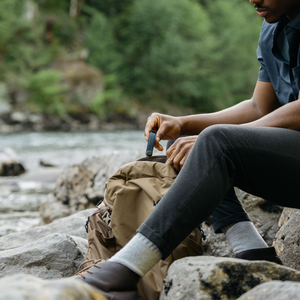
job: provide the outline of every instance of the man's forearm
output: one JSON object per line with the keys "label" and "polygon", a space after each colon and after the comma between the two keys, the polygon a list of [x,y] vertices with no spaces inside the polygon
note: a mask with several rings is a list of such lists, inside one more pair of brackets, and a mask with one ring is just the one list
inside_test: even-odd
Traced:
{"label": "man's forearm", "polygon": [[236,105],[221,111],[213,113],[206,114],[202,114],[179,117],[180,121],[182,125],[181,135],[194,135],[198,134],[207,127],[216,124],[242,124],[252,122],[262,117],[262,113],[260,112],[258,108],[255,104],[252,99],[250,100],[246,100]]}
{"label": "man's forearm", "polygon": [[286,128],[300,131],[300,99],[296,100],[296,101],[289,103],[258,119],[253,121],[242,125],[249,126],[272,127]]}

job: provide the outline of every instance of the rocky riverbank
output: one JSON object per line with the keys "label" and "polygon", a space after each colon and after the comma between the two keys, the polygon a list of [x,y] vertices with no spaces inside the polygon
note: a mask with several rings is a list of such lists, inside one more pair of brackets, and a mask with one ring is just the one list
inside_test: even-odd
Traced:
{"label": "rocky riverbank", "polygon": [[[153,112],[153,108],[140,108],[132,109],[131,116],[115,114],[108,118],[103,119],[92,113],[80,112],[66,114],[61,117],[54,114],[39,113],[27,111],[16,111],[12,110],[1,114],[1,98],[0,100],[0,133],[9,133],[29,131],[37,132],[54,131],[77,132],[103,131],[128,130],[143,130],[149,115]],[[172,115],[185,115],[195,113],[193,110],[187,108],[181,109],[174,107],[162,112]]]}
{"label": "rocky riverbank", "polygon": [[[84,61],[87,57],[87,53],[84,51],[73,56],[63,58],[52,63],[47,69],[35,74],[35,80],[31,81],[32,87],[9,86],[3,82],[0,82],[0,133],[6,133],[28,131],[89,131],[127,129],[137,129],[144,126],[145,118],[133,110],[122,109],[111,111],[105,111],[100,119],[99,116],[99,111],[92,110],[93,102],[98,95],[103,95],[105,88],[104,78],[101,72]],[[44,88],[45,84],[39,81],[43,79],[46,83],[53,78],[53,74],[60,75],[60,79],[57,83],[51,82],[53,89],[61,89],[60,95],[55,95],[60,98],[60,103],[54,102],[58,100],[51,93],[49,94]]]}
{"label": "rocky riverbank", "polygon": [[[102,158],[89,158],[82,163],[68,168],[63,171],[56,182],[54,192],[48,195],[48,200],[43,203],[40,210],[45,225],[35,227],[19,233],[8,234],[0,238],[0,286],[1,290],[0,299],[10,300],[35,299],[82,299],[101,299],[99,295],[87,286],[72,279],[61,279],[73,275],[84,258],[88,247],[87,234],[85,230],[86,219],[95,209],[95,203],[103,198],[105,180],[124,163],[137,159],[138,154],[133,152],[123,156],[118,153]],[[208,239],[203,242],[205,250],[204,257],[192,257],[179,260],[170,267],[160,299],[184,299],[231,300],[236,299],[243,300],[272,298],[276,300],[300,299],[300,260],[297,255],[300,251],[298,232],[299,232],[299,210],[285,209],[272,205],[260,198],[238,191],[238,195],[256,226],[269,245],[274,245],[285,266],[281,266],[267,262],[252,262],[234,259],[227,243],[223,236],[214,234],[208,219],[202,226]]]}
{"label": "rocky riverbank", "polygon": [[0,133],[8,133],[28,131],[42,132],[45,131],[81,131],[85,132],[88,131],[111,130],[131,130],[142,129],[145,123],[146,116],[143,114],[138,114],[137,116],[130,118],[115,117],[112,121],[101,120],[96,115],[89,113],[84,113],[68,114],[61,117],[51,114],[26,112],[16,111],[11,112],[0,115]]}

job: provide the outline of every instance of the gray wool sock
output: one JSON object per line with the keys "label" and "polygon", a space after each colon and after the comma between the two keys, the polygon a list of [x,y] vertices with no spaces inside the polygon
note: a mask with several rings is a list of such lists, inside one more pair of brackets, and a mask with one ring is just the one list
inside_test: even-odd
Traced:
{"label": "gray wool sock", "polygon": [[227,226],[221,228],[222,232],[225,234],[226,238],[229,243],[235,254],[248,250],[253,249],[264,248],[268,247],[268,246],[256,229],[252,222],[248,221],[244,221]]}
{"label": "gray wool sock", "polygon": [[161,259],[162,255],[157,246],[140,233],[137,233],[122,249],[109,259],[109,261],[122,264],[130,269],[142,277]]}

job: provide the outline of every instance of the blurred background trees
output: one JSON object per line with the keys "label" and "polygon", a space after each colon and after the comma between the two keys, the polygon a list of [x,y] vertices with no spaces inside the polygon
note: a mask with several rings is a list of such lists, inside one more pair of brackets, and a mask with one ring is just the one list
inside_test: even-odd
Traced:
{"label": "blurred background trees", "polygon": [[10,103],[16,108],[62,116],[79,112],[94,113],[104,119],[115,114],[132,116],[134,106],[137,110],[152,109],[170,113],[176,106],[180,111],[189,108],[196,112],[206,112],[224,108],[250,97],[256,80],[259,66],[256,60],[256,50],[259,33],[262,21],[247,1],[239,0],[226,1],[221,0],[52,0],[0,0],[0,83],[5,85]]}

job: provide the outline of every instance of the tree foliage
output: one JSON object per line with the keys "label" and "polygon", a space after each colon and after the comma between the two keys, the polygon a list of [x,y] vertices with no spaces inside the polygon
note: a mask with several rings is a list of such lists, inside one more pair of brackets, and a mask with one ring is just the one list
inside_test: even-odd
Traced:
{"label": "tree foliage", "polygon": [[125,32],[127,46],[123,48],[123,52],[125,60],[121,73],[122,75],[121,80],[127,91],[133,94],[142,95],[141,101],[150,101],[154,99],[169,101],[171,103],[190,105],[192,104],[191,99],[200,98],[204,91],[200,86],[206,84],[200,79],[204,79],[207,72],[207,66],[205,62],[208,56],[210,46],[209,41],[205,36],[209,29],[208,17],[203,9],[198,5],[188,0],[154,0],[150,2],[146,0],[142,0],[135,3],[130,16],[130,21],[126,34]]}
{"label": "tree foliage", "polygon": [[[223,108],[250,96],[256,79],[258,67],[255,56],[255,52],[261,23],[256,17],[249,3],[235,0],[229,2],[220,0],[209,1],[175,0],[140,0],[135,2],[115,18],[108,17],[105,10],[93,14],[91,23],[86,30],[87,44],[91,51],[89,61],[93,64],[107,73],[116,72],[120,83],[127,94],[145,104],[151,103],[155,105],[163,102],[172,105],[190,106],[201,111],[210,111]],[[100,40],[95,40],[96,35]]]}
{"label": "tree foliage", "polygon": [[[27,93],[28,107],[61,114],[68,111],[67,103],[63,98],[64,87],[58,74],[49,69],[53,63],[62,57],[84,49],[89,51],[88,63],[98,68],[104,74],[107,85],[105,94],[98,94],[91,105],[90,110],[104,117],[109,111],[126,111],[125,106],[129,107],[133,101],[158,108],[176,105],[180,107],[191,107],[199,111],[210,111],[231,105],[250,96],[257,77],[258,67],[255,55],[261,22],[248,2],[240,0],[225,1],[217,0],[77,0],[77,13],[76,17],[70,15],[71,0],[25,0],[0,0],[0,81],[5,82],[12,98],[15,90],[20,89]],[[26,4],[35,4],[37,14],[29,20],[26,16]]]}
{"label": "tree foliage", "polygon": [[38,72],[31,76],[27,86],[30,96],[28,99],[28,107],[35,111],[40,111],[46,113],[53,113],[62,116],[65,112],[64,99],[63,94],[67,90],[66,86],[62,85],[61,82],[62,77],[59,71],[49,69]]}

